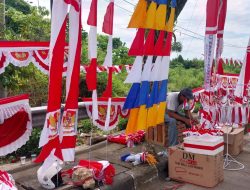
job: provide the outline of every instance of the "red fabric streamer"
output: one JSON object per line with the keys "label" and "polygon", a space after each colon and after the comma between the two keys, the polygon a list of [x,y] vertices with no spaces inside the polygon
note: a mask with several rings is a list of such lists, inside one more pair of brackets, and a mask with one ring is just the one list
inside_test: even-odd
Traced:
{"label": "red fabric streamer", "polygon": [[90,8],[90,12],[88,17],[87,24],[93,26],[97,26],[97,0],[92,0],[91,6]]}
{"label": "red fabric streamer", "polygon": [[128,55],[131,56],[142,56],[143,54],[144,39],[145,37],[145,29],[143,28],[139,28],[137,31],[136,35],[130,48],[128,52]]}
{"label": "red fabric streamer", "polygon": [[87,73],[86,71],[86,81],[87,87],[89,91],[95,90],[97,87],[97,75],[96,71],[97,65],[97,60],[96,58],[92,58],[91,61],[89,68],[86,69]]}
{"label": "red fabric streamer", "polygon": [[110,2],[107,8],[106,13],[104,17],[104,19],[102,31],[107,34],[112,35],[113,33],[113,22],[114,6],[114,2]]}

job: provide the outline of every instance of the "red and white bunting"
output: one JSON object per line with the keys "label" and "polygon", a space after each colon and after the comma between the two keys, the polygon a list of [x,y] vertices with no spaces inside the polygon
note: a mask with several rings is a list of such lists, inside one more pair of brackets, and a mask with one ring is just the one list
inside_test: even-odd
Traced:
{"label": "red and white bunting", "polygon": [[0,99],[0,156],[4,156],[14,151],[15,151],[22,146],[28,141],[32,131],[32,123],[31,112],[29,104],[29,96],[27,95],[18,95],[20,96],[11,97]]}

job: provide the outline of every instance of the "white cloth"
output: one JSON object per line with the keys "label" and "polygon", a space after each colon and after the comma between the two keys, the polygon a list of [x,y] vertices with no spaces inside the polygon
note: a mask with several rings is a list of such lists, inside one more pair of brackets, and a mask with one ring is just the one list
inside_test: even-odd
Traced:
{"label": "white cloth", "polygon": [[179,92],[170,92],[169,94],[168,92],[167,99],[167,109],[175,112],[179,112],[183,109],[185,110],[189,110],[189,106],[187,103],[184,108],[184,103],[180,104],[179,104],[178,100],[178,96]]}

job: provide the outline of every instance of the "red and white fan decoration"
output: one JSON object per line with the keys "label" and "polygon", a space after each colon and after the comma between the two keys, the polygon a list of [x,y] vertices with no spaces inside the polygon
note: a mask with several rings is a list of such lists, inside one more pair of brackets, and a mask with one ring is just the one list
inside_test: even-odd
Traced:
{"label": "red and white fan decoration", "polygon": [[[117,98],[112,98],[111,108],[110,113],[110,119],[109,123],[108,128],[105,127],[105,123],[107,114],[107,104],[108,106],[107,98],[98,98],[98,118],[97,120],[93,120],[93,124],[102,130],[107,131],[111,130],[116,127],[119,121],[119,116],[123,117],[124,118],[128,117],[129,113],[129,111],[127,110],[122,110],[122,108],[126,98],[124,97],[121,97]],[[92,98],[83,98],[84,103],[87,111],[88,116],[92,119]]]}
{"label": "red and white fan decoration", "polygon": [[[31,62],[41,71],[45,74],[48,74],[49,68],[49,42],[43,42],[21,41],[1,41],[0,44],[0,74],[4,72],[6,67],[10,64],[12,64],[18,67],[23,67],[28,66]],[[65,56],[64,71],[66,71],[67,64],[66,62],[68,55],[68,51],[66,47],[65,50]]]}
{"label": "red and white fan decoration", "polygon": [[0,170],[0,190],[17,190],[16,185],[15,187],[15,182],[12,176],[13,175],[11,175],[5,171]]}
{"label": "red and white fan decoration", "polygon": [[13,97],[6,98],[0,99],[0,156],[4,156],[16,150],[22,146],[28,141],[32,131],[32,125],[31,112],[29,104],[29,99],[28,95],[24,94],[26,95],[21,95]]}

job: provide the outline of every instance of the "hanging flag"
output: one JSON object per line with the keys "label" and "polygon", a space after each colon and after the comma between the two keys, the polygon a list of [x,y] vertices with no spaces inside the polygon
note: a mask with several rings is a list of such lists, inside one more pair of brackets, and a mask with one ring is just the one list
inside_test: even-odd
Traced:
{"label": "hanging flag", "polygon": [[220,0],[219,15],[218,26],[217,39],[216,56],[215,69],[215,73],[217,72],[219,61],[221,57],[223,49],[223,38],[225,22],[227,9],[227,0],[222,0],[221,2]]}
{"label": "hanging flag", "polygon": [[160,64],[162,60],[162,56],[157,56],[157,57],[152,70],[150,80],[152,83],[152,87],[147,104],[146,108],[148,109],[147,123],[145,124],[147,125],[146,128],[157,125],[156,124],[157,112],[158,101],[159,85],[158,75],[160,67]]}
{"label": "hanging flag", "polygon": [[135,104],[137,97],[139,94],[140,90],[141,76],[142,72],[143,58],[142,56],[137,56],[135,59],[133,66],[126,79],[124,82],[124,83],[128,83],[133,84],[128,94],[125,102],[123,107],[124,111],[126,109],[130,109],[135,108]]}
{"label": "hanging flag", "polygon": [[[62,82],[62,77],[64,58],[65,36],[67,11],[68,9],[68,4],[63,1],[59,0],[55,0],[53,6],[53,12],[58,14],[52,14],[51,32],[50,49],[49,51],[50,55],[49,57],[50,65],[48,100],[48,104],[46,117],[44,127],[42,131],[39,143],[39,147],[43,147],[40,153],[35,162],[41,162],[45,160],[50,154],[53,155],[56,153],[56,157],[63,160],[62,152],[61,151],[59,137],[60,115],[61,102],[62,88],[61,90]],[[58,149],[58,151],[54,150]]]}
{"label": "hanging flag", "polygon": [[209,90],[210,88],[210,81],[211,77],[212,65],[214,57],[214,53],[216,36],[218,28],[217,25],[218,21],[218,17],[219,7],[220,0],[207,0],[206,14],[206,28],[205,37],[204,56],[204,86],[205,90]]}
{"label": "hanging flag", "polygon": [[164,36],[165,32],[161,31],[154,49],[154,55],[158,56],[156,60],[154,68],[151,75],[152,76],[153,86],[150,96],[150,100],[147,105],[148,109],[148,116],[147,127],[155,126],[164,122],[164,118],[166,106],[166,102],[167,88],[169,68],[170,56],[172,37],[173,28],[174,24],[175,13],[176,1],[174,0],[171,3],[171,11],[170,16],[165,28],[168,32],[166,42],[164,47]]}
{"label": "hanging flag", "polygon": [[126,98],[126,100],[123,107],[123,110],[128,109],[130,109],[129,119],[127,125],[126,130],[126,134],[131,134],[135,132],[136,132],[136,127],[137,117],[139,109],[138,107],[139,105],[139,100],[140,88],[142,69],[143,61],[143,57],[141,56],[137,56],[136,58],[133,66],[124,83],[132,83],[132,86]]}
{"label": "hanging flag", "polygon": [[[155,21],[156,15],[157,3],[154,1],[156,0],[152,0],[147,10],[145,22],[143,28],[151,29],[155,29]],[[163,15],[162,15],[163,17],[165,16]]]}
{"label": "hanging flag", "polygon": [[104,33],[109,34],[108,45],[107,49],[107,53],[104,61],[103,66],[107,66],[109,68],[108,81],[106,88],[102,96],[108,98],[107,112],[106,115],[105,128],[102,130],[108,131],[106,130],[110,130],[113,128],[109,128],[110,118],[111,105],[112,91],[112,71],[113,73],[112,64],[113,66],[112,57],[112,47],[113,39],[112,41],[113,30],[113,26],[114,8],[114,0],[110,0],[110,2],[107,8],[104,18],[102,30]]}
{"label": "hanging flag", "polygon": [[110,2],[106,10],[105,17],[104,15],[104,20],[102,30],[105,33],[111,35],[113,35],[113,24],[114,8],[114,0],[110,0]]}
{"label": "hanging flag", "polygon": [[247,48],[246,54],[241,70],[239,77],[234,94],[236,97],[236,101],[242,104],[242,103],[246,103],[250,94],[249,95],[250,83],[250,74],[249,76],[250,70],[250,37],[249,40]]}
{"label": "hanging flag", "polygon": [[67,71],[66,78],[66,102],[61,123],[60,132],[61,132],[60,136],[62,140],[61,141],[61,145],[63,156],[64,161],[74,161],[77,131],[78,111],[79,84],[80,72],[81,50],[81,11],[80,1],[74,1],[78,3],[70,7],[69,18],[69,55]]}
{"label": "hanging flag", "polygon": [[139,96],[139,106],[140,106],[137,118],[137,122],[136,125],[137,131],[140,130],[146,130],[147,118],[148,113],[147,115],[148,110],[146,109],[146,105],[148,101],[148,99],[150,88],[150,75],[152,67],[153,57],[154,51],[154,47],[155,31],[152,29],[151,29],[148,34],[147,38],[143,47],[144,49],[144,55],[148,56],[142,75],[142,81],[141,88]]}
{"label": "hanging flag", "polygon": [[132,16],[128,25],[128,28],[143,28],[143,27],[145,20],[147,12],[147,1],[145,0],[139,0],[139,1]]}
{"label": "hanging flag", "polygon": [[[52,14],[50,50],[49,60],[50,64],[48,104],[47,112],[44,127],[41,134],[39,145],[42,149],[39,155],[34,162],[43,162],[43,165],[39,168],[37,173],[39,182],[46,188],[51,186],[46,178],[47,172],[49,168],[56,166],[60,172],[62,161],[74,161],[76,137],[78,109],[78,97],[79,89],[78,89],[80,69],[81,39],[81,17],[80,10],[81,12],[80,0],[71,1],[67,0],[63,1],[59,0],[55,0],[53,4],[53,12],[57,14]],[[69,20],[69,54],[66,79],[66,103],[63,115],[61,116],[61,109],[62,81],[64,57],[64,53],[66,34],[66,25],[68,10],[68,5],[70,5]]]}
{"label": "hanging flag", "polygon": [[144,44],[145,33],[145,29],[141,28],[140,27],[137,31],[136,35],[130,48],[128,52],[128,55],[131,56],[140,56],[138,55],[142,56],[143,54],[143,48],[142,48]]}
{"label": "hanging flag", "polygon": [[142,80],[141,85],[141,89],[140,89],[138,106],[140,106],[137,118],[136,129],[136,131],[143,130],[147,129],[146,128],[147,118],[147,112],[148,110],[146,108],[147,103],[149,94],[150,92],[150,76],[152,68],[153,58],[152,54],[150,57],[149,55],[144,66],[141,79]]}
{"label": "hanging flag", "polygon": [[166,25],[166,21],[167,9],[167,1],[169,0],[158,0],[156,1],[159,6],[158,7],[156,11],[155,22],[155,29],[158,30],[164,30]]}
{"label": "hanging flag", "polygon": [[156,124],[160,124],[164,123],[164,119],[166,107],[167,92],[168,84],[169,67],[170,61],[170,56],[172,41],[172,32],[168,32],[168,33],[165,45],[163,51],[163,56],[162,61],[160,67],[158,77],[159,75],[159,81],[161,81],[158,98],[159,107],[158,105],[157,115]]}
{"label": "hanging flag", "polygon": [[98,113],[97,94],[97,46],[97,5],[98,1],[96,0],[92,0],[91,4],[90,11],[87,22],[87,24],[91,26],[90,27],[88,39],[88,54],[89,58],[91,61],[90,66],[86,74],[86,79],[87,87],[89,91],[93,91],[92,94],[92,117],[93,121],[97,120],[98,118]]}

